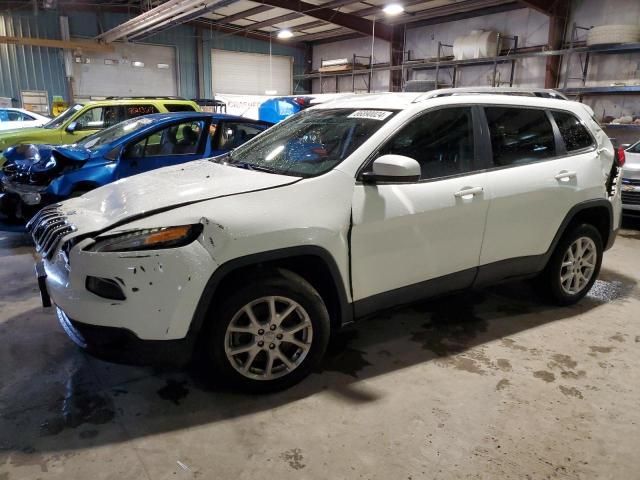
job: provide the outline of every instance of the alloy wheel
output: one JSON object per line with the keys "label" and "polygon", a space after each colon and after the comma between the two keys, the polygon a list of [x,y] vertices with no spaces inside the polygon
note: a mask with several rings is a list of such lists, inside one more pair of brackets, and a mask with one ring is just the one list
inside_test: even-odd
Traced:
{"label": "alloy wheel", "polygon": [[256,380],[273,380],[289,374],[302,363],[311,349],[313,337],[313,327],[307,311],[298,303],[291,299],[281,296],[265,296],[250,302],[236,312],[226,330],[224,342],[227,359],[234,369],[244,376]]}
{"label": "alloy wheel", "polygon": [[570,295],[576,295],[582,291],[590,281],[595,271],[597,260],[597,250],[594,241],[588,237],[580,237],[573,242],[566,251],[562,261],[560,272],[560,283],[564,292]]}

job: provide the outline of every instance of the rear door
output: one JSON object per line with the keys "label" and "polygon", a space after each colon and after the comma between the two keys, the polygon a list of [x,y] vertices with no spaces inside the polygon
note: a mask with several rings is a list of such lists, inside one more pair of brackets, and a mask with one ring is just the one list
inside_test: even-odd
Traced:
{"label": "rear door", "polygon": [[[583,200],[598,197],[604,181],[597,175],[601,170],[595,141],[581,121],[572,113],[525,107],[503,106],[486,106],[484,110],[488,132],[486,139],[491,152],[492,164],[487,173],[487,180],[492,196],[487,219],[485,234],[480,261],[481,266],[504,260],[542,255],[547,252],[562,222],[572,207]],[[514,271],[513,274],[528,273]]]}
{"label": "rear door", "polygon": [[220,155],[236,148],[256,136],[263,131],[267,129],[269,125],[258,122],[236,121],[220,121],[213,131],[211,136],[212,156]]}

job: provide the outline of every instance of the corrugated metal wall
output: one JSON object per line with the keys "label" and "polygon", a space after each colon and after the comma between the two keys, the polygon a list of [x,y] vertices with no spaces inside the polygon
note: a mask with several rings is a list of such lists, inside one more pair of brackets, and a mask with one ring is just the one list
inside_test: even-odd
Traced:
{"label": "corrugated metal wall", "polygon": [[[0,44],[0,96],[13,98],[16,102],[20,102],[20,90],[39,90],[48,92],[50,99],[54,95],[67,96],[67,92],[62,53],[60,49],[26,46]],[[0,13],[0,35],[29,37],[60,38],[59,24],[57,15],[43,12],[37,16],[11,16]]]}
{"label": "corrugated metal wall", "polygon": [[[61,50],[46,48],[0,44],[0,95],[20,100],[20,90],[47,90],[50,98],[54,95],[68,96]],[[171,46],[176,46],[178,58],[178,75],[179,95],[188,98],[198,97],[197,58],[197,31],[194,27],[182,25],[144,39],[143,43]],[[0,35],[50,38],[60,40],[59,13],[51,11],[41,12],[36,16],[24,13],[18,14],[0,13]],[[269,42],[247,38],[227,35],[213,31],[203,31],[203,72],[205,97],[211,97],[211,49],[216,48],[255,53],[269,53]],[[127,20],[132,16],[122,13],[112,13],[79,11],[65,13],[69,18],[70,36],[90,38]],[[275,43],[272,47],[274,55],[288,55],[294,57],[294,74],[304,72],[304,54],[302,50]]]}

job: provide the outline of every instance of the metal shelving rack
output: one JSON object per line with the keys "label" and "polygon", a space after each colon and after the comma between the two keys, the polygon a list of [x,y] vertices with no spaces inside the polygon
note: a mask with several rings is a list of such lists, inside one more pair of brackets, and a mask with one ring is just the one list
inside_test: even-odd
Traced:
{"label": "metal shelving rack", "polygon": [[[517,51],[518,45],[518,36],[509,36],[498,34],[496,54],[492,57],[485,57],[476,59],[460,60],[450,60],[443,54],[444,48],[453,48],[453,45],[445,44],[439,41],[437,51],[437,57],[433,60],[409,60],[403,63],[403,82],[409,79],[410,72],[414,70],[422,70],[431,69],[435,70],[435,82],[436,88],[445,87],[457,87],[458,69],[468,66],[493,65],[492,86],[500,86],[497,77],[497,68],[499,64],[507,63],[511,64],[508,86],[513,86],[514,75],[516,59],[509,56],[512,51]],[[451,84],[441,84],[439,80],[440,69],[447,69],[451,71]],[[509,40],[513,42],[512,46],[508,51],[506,55],[500,55],[502,40]]]}
{"label": "metal shelving rack", "polygon": [[[588,31],[592,28],[580,26],[575,23],[573,25],[569,47],[564,55],[565,69],[563,87],[559,90],[567,95],[574,96],[581,100],[583,96],[596,95],[636,94],[640,93],[640,85],[612,86],[586,86],[591,57],[595,55],[610,54],[619,54],[636,52],[640,52],[640,44],[628,44],[593,46],[590,47],[586,46],[575,47],[578,42],[578,32],[583,31]],[[571,68],[571,59],[575,54],[579,55],[580,65],[580,77],[572,77]],[[568,80],[580,80],[582,87],[568,87]]]}
{"label": "metal shelving rack", "polygon": [[[319,71],[314,78],[319,78],[320,82],[320,93],[324,93],[324,80],[332,77],[335,81],[335,93],[339,92],[339,77],[351,76],[352,82],[352,91],[355,91],[356,77],[364,76],[364,82],[367,92],[371,92],[372,68],[372,60],[371,56],[360,56],[353,53],[351,65],[351,69],[339,72],[328,72],[324,73]],[[356,68],[358,58],[367,60],[367,67],[360,69]],[[306,80],[311,78],[301,78],[300,80]],[[319,64],[322,65],[323,58]]]}
{"label": "metal shelving rack", "polygon": [[[404,82],[405,80],[404,72],[413,70],[426,69],[437,69],[439,75],[441,69],[454,67],[458,69],[466,66],[493,65],[496,73],[498,64],[511,63],[511,71],[509,85],[513,85],[513,74],[515,66],[517,60],[528,58],[556,56],[564,56],[565,64],[565,77],[570,76],[570,62],[566,59],[576,54],[587,54],[591,57],[600,54],[620,54],[636,52],[640,52],[640,43],[591,46],[591,47],[579,45],[575,41],[570,43],[569,48],[557,50],[546,50],[531,52],[518,52],[515,47],[505,54],[486,58],[463,60],[415,60],[408,59],[401,65],[395,66],[383,65],[373,66],[368,69],[357,70],[354,75],[370,75],[375,72],[381,71],[402,70]],[[558,89],[569,96],[619,94],[639,94],[640,85],[618,86],[586,86],[586,79],[589,63],[585,61],[582,65],[582,76],[578,79],[584,79],[582,87],[565,87]],[[330,76],[317,73],[306,74],[293,76],[297,80],[307,80]],[[345,76],[353,75],[354,71],[329,75],[332,76]],[[440,44],[440,58],[442,58],[442,47],[447,47],[447,44]],[[494,72],[494,84],[496,79]],[[370,92],[370,83],[368,89]]]}

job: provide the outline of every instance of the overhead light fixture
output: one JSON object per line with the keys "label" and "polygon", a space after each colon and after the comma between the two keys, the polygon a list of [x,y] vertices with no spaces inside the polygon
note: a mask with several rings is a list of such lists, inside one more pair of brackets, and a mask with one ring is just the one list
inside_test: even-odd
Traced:
{"label": "overhead light fixture", "polygon": [[388,15],[397,15],[403,12],[404,12],[404,7],[400,4],[396,3],[392,3],[383,7],[383,12]]}
{"label": "overhead light fixture", "polygon": [[281,39],[287,39],[293,37],[293,33],[290,31],[292,30],[284,29],[282,30],[281,30],[277,33],[277,37]]}

